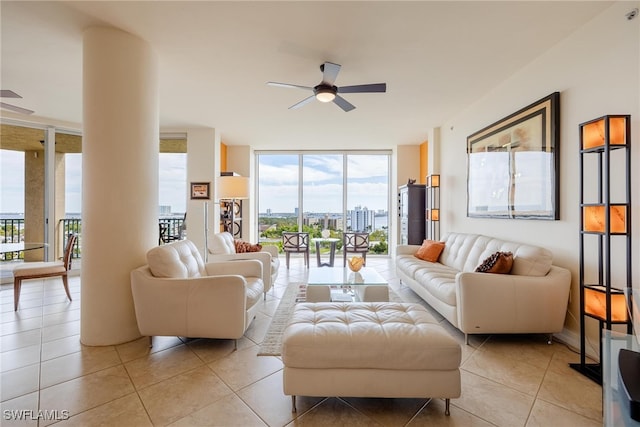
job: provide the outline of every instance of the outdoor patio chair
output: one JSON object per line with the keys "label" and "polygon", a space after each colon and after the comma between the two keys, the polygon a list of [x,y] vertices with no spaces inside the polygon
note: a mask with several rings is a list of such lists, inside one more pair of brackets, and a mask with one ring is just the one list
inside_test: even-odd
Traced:
{"label": "outdoor patio chair", "polygon": [[309,233],[305,232],[282,232],[283,242],[283,250],[286,256],[286,265],[289,270],[290,253],[303,253],[305,265],[309,268],[309,255],[310,251],[309,240]]}

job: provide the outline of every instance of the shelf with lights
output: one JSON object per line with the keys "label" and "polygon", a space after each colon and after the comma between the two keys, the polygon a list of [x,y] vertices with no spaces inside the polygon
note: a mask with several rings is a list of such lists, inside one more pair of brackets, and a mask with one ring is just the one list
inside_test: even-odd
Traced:
{"label": "shelf with lights", "polygon": [[612,330],[612,325],[626,325],[627,334],[632,332],[632,309],[631,238],[630,119],[630,115],[607,115],[580,125],[580,347],[580,363],[570,364],[574,369],[602,385],[602,363],[586,363],[587,318],[597,319],[599,328],[599,356],[602,360],[602,330]]}

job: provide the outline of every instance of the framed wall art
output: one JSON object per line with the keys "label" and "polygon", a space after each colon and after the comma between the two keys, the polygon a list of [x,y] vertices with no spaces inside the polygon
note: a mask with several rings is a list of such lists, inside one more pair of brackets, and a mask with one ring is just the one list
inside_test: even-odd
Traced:
{"label": "framed wall art", "polygon": [[467,137],[468,168],[467,179],[467,217],[559,220],[559,140],[560,130],[559,111],[560,93],[556,92],[510,115]]}
{"label": "framed wall art", "polygon": [[193,200],[201,199],[202,200],[210,200],[210,182],[192,182],[190,185],[191,190],[190,193],[191,194],[190,198]]}

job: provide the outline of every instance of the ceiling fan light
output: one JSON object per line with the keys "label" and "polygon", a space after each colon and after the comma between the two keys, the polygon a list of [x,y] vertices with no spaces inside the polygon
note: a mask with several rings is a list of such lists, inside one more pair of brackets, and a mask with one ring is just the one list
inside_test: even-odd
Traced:
{"label": "ceiling fan light", "polygon": [[328,89],[324,90],[318,90],[316,94],[316,99],[321,102],[328,103],[326,102],[331,102],[335,99],[335,95],[336,96],[334,92]]}

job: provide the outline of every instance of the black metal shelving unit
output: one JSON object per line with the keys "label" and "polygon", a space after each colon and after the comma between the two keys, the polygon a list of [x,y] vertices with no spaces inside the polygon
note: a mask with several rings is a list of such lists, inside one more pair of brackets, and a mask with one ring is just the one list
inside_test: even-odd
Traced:
{"label": "black metal shelving unit", "polygon": [[[591,318],[599,321],[599,356],[602,360],[602,329],[611,330],[614,324],[626,325],[628,334],[632,333],[632,314],[631,216],[631,192],[630,115],[608,115],[580,124],[580,267],[580,362],[569,365],[596,382],[602,384],[602,363],[587,363],[586,348],[586,319]],[[615,242],[618,253],[624,245],[624,258],[618,256],[612,263],[612,246]]]}

